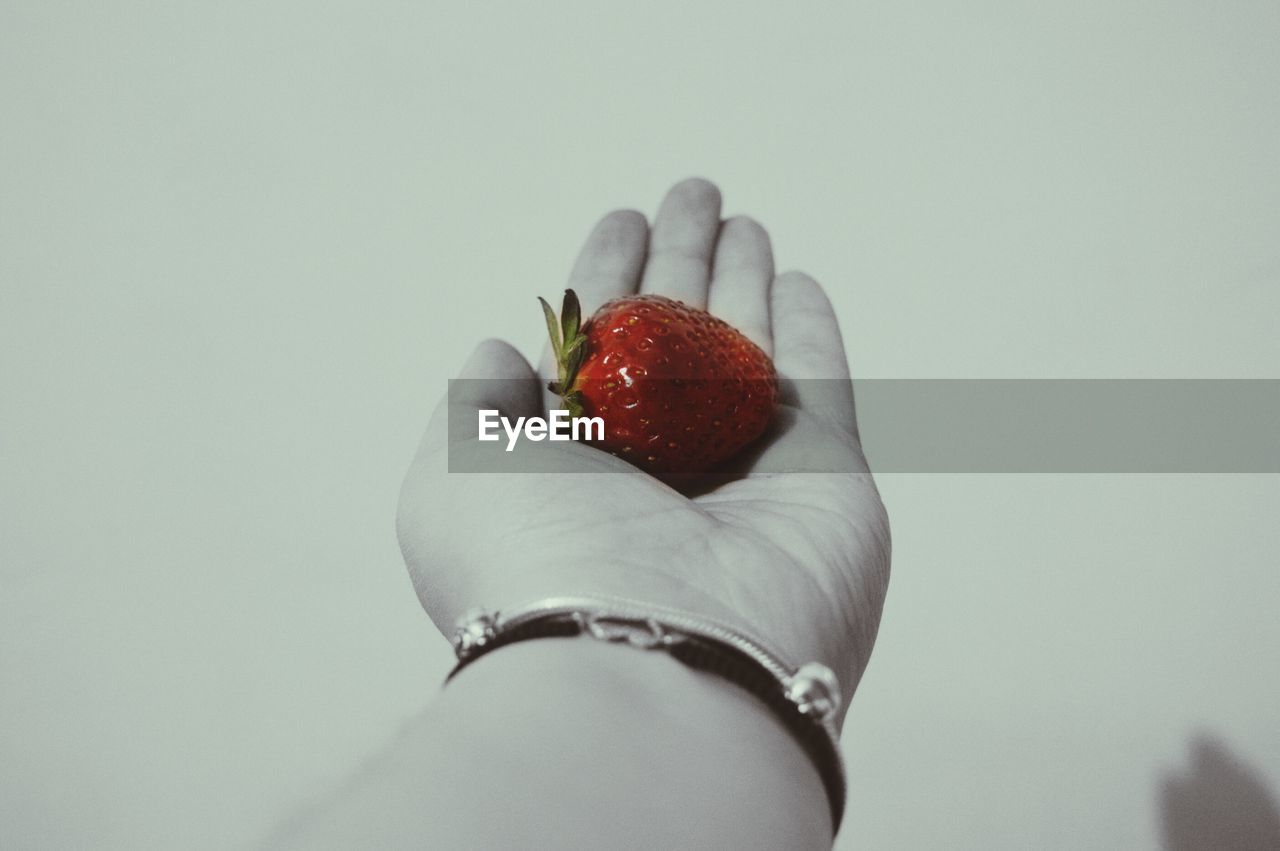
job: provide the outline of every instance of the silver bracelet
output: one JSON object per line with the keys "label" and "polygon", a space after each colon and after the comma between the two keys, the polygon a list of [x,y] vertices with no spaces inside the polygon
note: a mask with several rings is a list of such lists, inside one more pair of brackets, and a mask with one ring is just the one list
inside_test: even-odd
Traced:
{"label": "silver bracelet", "polygon": [[839,683],[830,668],[816,661],[793,667],[756,638],[727,624],[674,609],[618,598],[577,596],[548,598],[496,611],[474,609],[459,619],[452,641],[458,663],[446,678],[446,683],[470,663],[498,647],[534,638],[583,636],[649,650],[662,650],[689,666],[722,676],[756,695],[773,710],[813,761],[823,781],[831,808],[833,831],[838,831],[845,804],[846,779],[835,724],[841,705]]}

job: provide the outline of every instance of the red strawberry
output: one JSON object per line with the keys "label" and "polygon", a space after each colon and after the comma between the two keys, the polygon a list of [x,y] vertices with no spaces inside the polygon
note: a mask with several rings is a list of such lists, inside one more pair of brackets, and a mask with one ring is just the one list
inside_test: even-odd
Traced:
{"label": "red strawberry", "polygon": [[627,296],[607,302],[580,328],[580,306],[574,290],[566,291],[559,322],[550,306],[541,299],[558,365],[558,379],[547,386],[563,399],[572,416],[600,416],[604,421],[604,439],[594,444],[653,473],[704,472],[728,458],[756,439],[767,428],[777,403],[777,379],[770,357],[741,333],[710,313],[658,295]]}

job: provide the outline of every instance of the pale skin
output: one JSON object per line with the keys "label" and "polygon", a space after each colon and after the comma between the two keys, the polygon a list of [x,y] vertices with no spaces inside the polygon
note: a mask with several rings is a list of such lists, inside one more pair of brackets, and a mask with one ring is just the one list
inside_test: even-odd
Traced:
{"label": "pale skin", "polygon": [[[791,662],[820,661],[837,673],[847,704],[870,657],[889,577],[888,519],[863,459],[846,356],[835,315],[820,285],[800,272],[776,274],[768,233],[743,216],[721,220],[721,193],[709,182],[691,178],[670,189],[652,224],[633,210],[610,213],[592,229],[568,279],[588,315],[607,300],[636,292],[661,294],[709,310],[746,334],[772,356],[784,394],[774,427],[726,481],[685,494],[590,446],[569,442],[522,442],[516,452],[544,473],[449,474],[449,454],[503,449],[474,441],[478,409],[496,409],[509,418],[544,415],[553,400],[543,387],[554,366],[545,352],[539,372],[506,342],[480,343],[458,375],[467,381],[437,408],[401,491],[399,538],[419,599],[439,630],[450,636],[460,615],[475,607],[500,608],[551,596],[602,594],[647,602],[731,623],[759,638]],[[832,834],[818,775],[781,725],[746,693],[658,654],[581,639],[527,641],[483,657],[441,692],[422,720],[334,801],[291,826],[288,840],[300,847],[327,847],[337,837],[382,836],[392,847],[552,847],[829,848]]]}

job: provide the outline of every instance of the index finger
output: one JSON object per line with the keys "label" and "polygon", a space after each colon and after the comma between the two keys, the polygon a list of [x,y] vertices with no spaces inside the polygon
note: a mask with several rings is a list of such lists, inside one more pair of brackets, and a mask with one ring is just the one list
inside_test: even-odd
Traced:
{"label": "index finger", "polygon": [[[597,223],[588,237],[575,263],[567,284],[578,296],[584,322],[604,303],[612,299],[636,293],[644,265],[649,235],[648,221],[643,214],[630,210],[618,210],[606,215]],[[539,363],[539,373],[546,381],[556,377],[555,359],[548,341],[543,348]],[[544,401],[548,409],[555,404],[554,394],[544,394]],[[558,312],[561,299],[553,297],[549,299]]]}
{"label": "index finger", "polygon": [[779,375],[783,402],[797,407],[857,435],[857,428],[852,383],[839,325],[830,302],[822,288],[816,281],[804,273],[792,271],[777,277],[770,292],[770,308],[774,346],[774,363]]}

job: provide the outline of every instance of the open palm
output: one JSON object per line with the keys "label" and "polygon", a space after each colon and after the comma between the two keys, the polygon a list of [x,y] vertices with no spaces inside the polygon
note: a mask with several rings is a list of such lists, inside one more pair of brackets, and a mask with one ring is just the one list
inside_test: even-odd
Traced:
{"label": "open palm", "polygon": [[554,371],[549,355],[543,355],[543,380],[517,351],[499,340],[481,343],[437,410],[403,487],[397,524],[402,548],[422,604],[445,634],[470,607],[500,608],[551,596],[604,594],[714,617],[754,634],[795,663],[817,660],[835,670],[847,695],[856,684],[871,652],[888,581],[889,525],[858,440],[851,383],[840,333],[829,302],[817,283],[798,272],[775,276],[769,237],[759,225],[745,217],[720,221],[720,194],[712,184],[697,179],[681,182],[667,194],[651,230],[642,214],[623,210],[604,217],[591,233],[569,279],[588,315],[608,299],[638,292],[661,294],[710,311],[746,334],[775,359],[783,400],[770,431],[725,477],[681,491],[585,444],[522,441],[509,454],[500,445],[475,441],[477,409],[497,409],[510,418],[543,414],[553,399],[544,393],[545,376]]}

